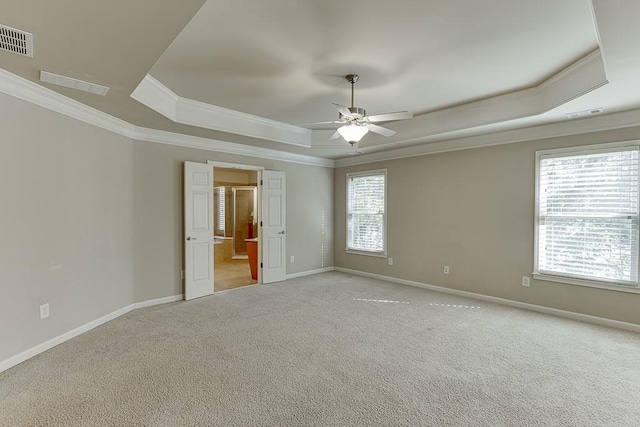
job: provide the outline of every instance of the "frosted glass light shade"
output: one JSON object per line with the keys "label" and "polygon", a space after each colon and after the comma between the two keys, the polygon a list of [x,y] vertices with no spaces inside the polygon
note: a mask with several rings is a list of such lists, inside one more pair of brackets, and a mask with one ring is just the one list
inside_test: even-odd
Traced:
{"label": "frosted glass light shade", "polygon": [[347,125],[341,127],[337,129],[338,133],[348,142],[352,144],[359,142],[362,138],[368,131],[367,127],[355,125]]}

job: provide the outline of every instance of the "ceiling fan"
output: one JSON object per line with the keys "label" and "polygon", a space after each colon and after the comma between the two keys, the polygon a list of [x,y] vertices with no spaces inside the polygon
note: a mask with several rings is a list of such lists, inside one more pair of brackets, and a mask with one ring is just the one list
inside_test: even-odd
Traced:
{"label": "ceiling fan", "polygon": [[410,119],[414,116],[408,111],[404,111],[367,116],[366,111],[362,108],[354,106],[354,86],[360,77],[356,74],[349,74],[344,77],[351,85],[351,107],[346,107],[340,104],[332,103],[339,113],[338,120],[332,121],[297,124],[308,127],[316,125],[321,125],[342,124],[335,133],[331,135],[330,139],[335,139],[341,136],[353,146],[355,144],[361,140],[364,135],[370,131],[386,137],[393,136],[396,132],[390,129],[379,126],[373,123]]}

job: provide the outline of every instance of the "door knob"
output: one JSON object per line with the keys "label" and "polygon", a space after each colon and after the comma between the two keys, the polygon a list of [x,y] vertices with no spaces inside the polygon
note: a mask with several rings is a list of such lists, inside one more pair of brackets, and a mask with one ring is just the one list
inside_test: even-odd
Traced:
{"label": "door knob", "polygon": [[283,231],[279,232],[278,234],[284,235],[285,233],[284,229]]}
{"label": "door knob", "polygon": [[194,237],[190,237],[190,236],[186,239],[187,241],[194,240],[198,240]]}

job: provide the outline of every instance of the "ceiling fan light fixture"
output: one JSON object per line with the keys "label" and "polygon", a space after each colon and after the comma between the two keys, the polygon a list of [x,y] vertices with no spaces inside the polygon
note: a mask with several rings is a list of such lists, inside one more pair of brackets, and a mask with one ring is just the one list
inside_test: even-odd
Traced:
{"label": "ceiling fan light fixture", "polygon": [[351,125],[346,125],[341,127],[337,129],[337,132],[348,142],[353,145],[361,140],[368,131],[366,127],[354,124],[349,124]]}

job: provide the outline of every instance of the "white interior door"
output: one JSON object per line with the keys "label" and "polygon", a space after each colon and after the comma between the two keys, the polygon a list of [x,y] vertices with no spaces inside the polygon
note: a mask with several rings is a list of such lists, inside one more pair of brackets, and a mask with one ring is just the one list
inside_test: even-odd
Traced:
{"label": "white interior door", "polygon": [[190,162],[185,162],[184,171],[184,194],[185,236],[185,299],[188,300],[212,294],[214,290],[213,241],[214,232],[213,213],[213,165]]}
{"label": "white interior door", "polygon": [[282,281],[286,279],[286,188],[285,173],[280,171],[266,171],[262,173],[261,213],[262,211],[262,248],[261,252],[262,258],[261,264],[262,268],[262,283],[268,283]]}

